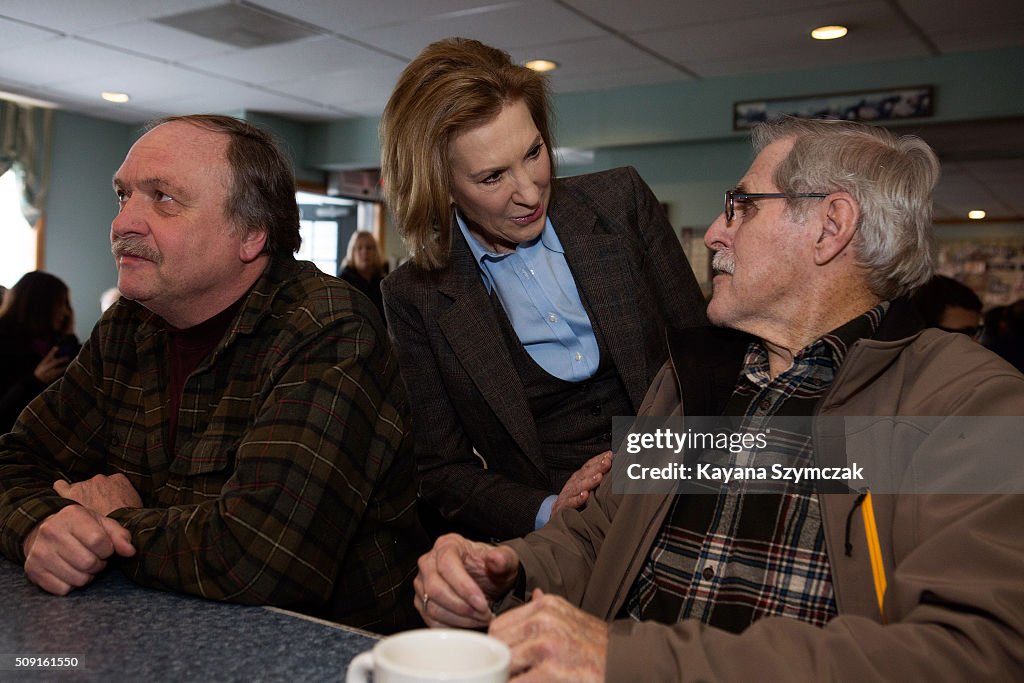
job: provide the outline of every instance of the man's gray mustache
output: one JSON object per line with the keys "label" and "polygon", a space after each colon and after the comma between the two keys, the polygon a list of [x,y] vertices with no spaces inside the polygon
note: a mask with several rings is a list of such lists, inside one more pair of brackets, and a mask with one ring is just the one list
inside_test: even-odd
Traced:
{"label": "man's gray mustache", "polygon": [[714,271],[726,273],[732,275],[735,269],[735,260],[732,254],[720,251],[714,253],[712,261],[712,268]]}
{"label": "man's gray mustache", "polygon": [[112,242],[111,251],[115,257],[128,256],[141,258],[152,261],[158,264],[163,260],[159,252],[139,239],[129,237],[119,239]]}

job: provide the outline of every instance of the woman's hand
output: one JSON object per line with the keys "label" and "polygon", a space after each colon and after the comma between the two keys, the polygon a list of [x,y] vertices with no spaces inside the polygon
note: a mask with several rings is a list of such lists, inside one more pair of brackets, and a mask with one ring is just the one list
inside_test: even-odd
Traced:
{"label": "woman's hand", "polygon": [[37,380],[43,384],[48,385],[63,375],[63,374],[71,358],[57,356],[58,351],[58,347],[52,347],[46,355],[40,362],[35,369],[33,373]]}
{"label": "woman's hand", "polygon": [[609,450],[593,457],[571,476],[559,494],[551,510],[552,515],[564,508],[579,508],[588,500],[592,492],[600,483],[611,467],[613,453]]}

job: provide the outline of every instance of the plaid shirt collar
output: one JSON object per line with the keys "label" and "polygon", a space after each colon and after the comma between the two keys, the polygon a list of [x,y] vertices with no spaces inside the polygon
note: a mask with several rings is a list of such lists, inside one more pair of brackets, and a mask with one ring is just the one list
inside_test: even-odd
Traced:
{"label": "plaid shirt collar", "polygon": [[[298,263],[291,253],[272,255],[264,271],[256,282],[243,297],[245,300],[229,328],[229,332],[218,345],[218,350],[233,342],[238,334],[252,334],[269,311],[264,302],[273,300],[280,288],[293,277],[298,268]],[[147,338],[155,334],[167,332],[169,328],[163,319],[142,305],[135,302],[126,302],[131,306],[136,307],[140,322],[135,335],[136,343],[140,343]]]}
{"label": "plaid shirt collar", "polygon": [[[805,377],[818,369],[827,369],[831,378],[844,361],[850,347],[860,339],[873,337],[890,306],[890,301],[882,301],[876,306],[821,337],[799,351],[794,358],[792,367],[786,370],[784,374],[799,377]],[[769,360],[767,351],[762,342],[756,341],[750,344],[744,359],[742,373],[754,386],[761,388],[768,386],[772,380],[769,370]]]}

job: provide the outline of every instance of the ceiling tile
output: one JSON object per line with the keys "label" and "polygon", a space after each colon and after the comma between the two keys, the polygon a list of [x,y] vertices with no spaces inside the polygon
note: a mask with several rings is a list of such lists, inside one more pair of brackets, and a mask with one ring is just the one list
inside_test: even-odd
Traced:
{"label": "ceiling tile", "polygon": [[[72,83],[83,78],[88,78],[117,69],[132,68],[138,66],[153,66],[157,62],[126,54],[117,50],[95,45],[69,37],[45,40],[31,45],[0,52],[0,79],[9,77],[43,86],[50,86],[63,83]],[[46,57],[41,59],[41,53]]]}
{"label": "ceiling tile", "polygon": [[675,82],[687,79],[672,67],[659,65],[640,69],[624,69],[601,74],[591,72],[574,75],[565,74],[552,76],[552,87],[554,92],[563,93],[606,90],[616,88]]}
{"label": "ceiling tile", "polygon": [[663,82],[689,80],[689,76],[633,45],[613,35],[574,41],[567,41],[527,48],[516,48],[509,51],[512,57],[521,62],[531,59],[541,58],[553,60],[559,64],[559,68],[548,75],[554,92],[569,92],[589,89],[600,90],[615,87]]}
{"label": "ceiling tile", "polygon": [[27,26],[21,23],[0,19],[0,54],[5,50],[16,48],[51,39],[59,36],[54,32]]}
{"label": "ceiling tile", "polygon": [[4,0],[0,8],[0,17],[7,17],[69,33],[125,23],[137,20],[223,4],[225,0],[15,0]]}
{"label": "ceiling tile", "polygon": [[380,102],[380,108],[374,113],[379,115],[405,65],[396,65],[366,69],[339,71],[312,78],[307,78],[269,84],[274,90],[350,110],[350,104],[355,103]]}
{"label": "ceiling tile", "polygon": [[847,37],[836,41],[814,41],[809,36],[810,29],[826,22],[831,15],[825,10],[818,9],[763,17],[753,22],[739,19],[709,25],[645,32],[639,36],[645,44],[670,59],[694,70],[704,77],[714,77],[747,73],[782,71],[790,69],[883,60],[927,54],[927,49],[906,26],[894,19],[890,8],[882,2],[852,3],[846,10],[851,31]]}
{"label": "ceiling tile", "polygon": [[227,52],[236,48],[176,29],[146,20],[141,20],[116,26],[111,26],[80,32],[78,36],[93,42],[115,45],[124,50],[150,56],[162,60],[174,61]]}
{"label": "ceiling tile", "polygon": [[395,53],[413,57],[431,42],[452,36],[460,36],[476,39],[488,44],[508,50],[601,36],[606,33],[563,7],[545,2],[532,1],[519,3],[499,3],[490,11],[445,17],[441,19],[431,18],[417,24],[403,24],[367,30],[359,38]]}
{"label": "ceiling tile", "polygon": [[[562,41],[525,48],[517,47],[510,50],[511,57],[520,61],[538,58],[551,59],[559,63],[560,67],[553,74],[565,73],[576,75],[588,72],[594,72],[599,75],[609,71],[654,67],[663,64],[659,59],[629,43],[613,36],[605,35],[596,37],[573,41]],[[679,71],[681,78],[686,76]]]}
{"label": "ceiling tile", "polygon": [[969,30],[982,27],[993,28],[1005,24],[1019,24],[1024,14],[1020,0],[985,0],[985,2],[935,2],[935,0],[900,0],[900,5],[914,22],[926,32],[950,33],[959,30]]}
{"label": "ceiling tile", "polygon": [[990,49],[1019,45],[1024,35],[1024,20],[1013,23],[1004,23],[997,26],[979,26],[971,25],[946,32],[931,32],[931,38],[941,51],[945,53],[964,51]]}
{"label": "ceiling tile", "polygon": [[256,49],[235,51],[228,54],[184,60],[188,65],[204,71],[251,83],[266,83],[317,76],[336,71],[393,66],[397,63],[396,59],[331,36],[323,36],[302,41]]}
{"label": "ceiling tile", "polygon": [[496,6],[511,6],[525,4],[522,0],[517,2],[450,0],[380,0],[369,2],[354,2],[340,3],[336,0],[259,0],[259,5],[313,24],[322,26],[343,35],[354,36],[365,29],[401,24],[410,24],[428,17],[437,17],[484,11]]}
{"label": "ceiling tile", "polygon": [[[722,21],[740,20],[750,22],[761,16],[835,5],[835,0],[774,0],[768,3],[745,0],[716,0],[712,2],[696,2],[684,3],[677,0],[632,0],[628,2],[609,2],[605,0],[566,0],[566,4],[604,24],[628,33]],[[838,16],[842,13],[831,8],[833,15]]]}
{"label": "ceiling tile", "polygon": [[203,94],[214,94],[236,84],[224,80],[195,72],[173,65],[161,64],[133,63],[108,74],[77,79],[61,86],[61,91],[75,96],[99,98],[100,91],[124,92],[130,95],[132,106],[164,101],[178,93]]}
{"label": "ceiling tile", "polygon": [[287,94],[277,93],[262,88],[224,82],[218,84],[212,89],[196,89],[194,96],[182,98],[174,97],[146,102],[148,106],[178,114],[199,113],[203,112],[262,111],[287,116],[302,113],[315,120],[336,119],[352,115],[348,112],[309,100],[299,100]]}

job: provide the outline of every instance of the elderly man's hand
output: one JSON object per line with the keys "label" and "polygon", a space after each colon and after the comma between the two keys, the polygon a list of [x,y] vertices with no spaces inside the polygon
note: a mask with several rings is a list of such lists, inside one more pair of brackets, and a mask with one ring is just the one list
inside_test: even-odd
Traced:
{"label": "elderly man's hand", "polygon": [[448,534],[438,539],[432,550],[421,557],[418,562],[419,572],[414,581],[416,607],[427,624],[433,627],[441,626],[473,628],[486,626],[493,617],[488,601],[504,596],[514,585],[519,567],[518,555],[511,548],[470,541],[456,534]]}
{"label": "elderly man's hand", "polygon": [[576,471],[571,476],[563,487],[551,509],[551,515],[564,508],[579,508],[586,502],[611,468],[613,453],[608,450],[591,458]]}
{"label": "elderly man's hand", "polygon": [[574,607],[560,597],[545,594],[536,588],[528,604],[505,613],[495,619],[489,629],[489,633],[509,645],[512,653],[511,669],[512,681],[519,683],[562,681],[579,683],[604,681],[608,641],[608,627],[607,623]]}
{"label": "elderly man's hand", "polygon": [[24,570],[30,581],[50,593],[62,595],[87,584],[106,567],[106,560],[114,553],[128,558],[136,553],[130,533],[116,522],[80,505],[72,505],[64,508],[40,522],[30,533],[23,544],[26,557]]}
{"label": "elderly man's hand", "polygon": [[97,475],[86,481],[69,484],[62,480],[55,481],[53,489],[62,497],[73,500],[102,516],[120,508],[142,508],[141,498],[128,479],[123,474],[117,473],[109,476]]}

